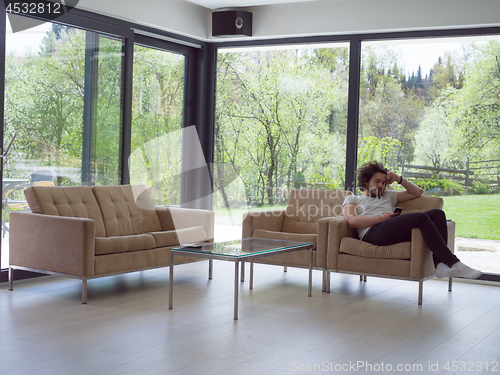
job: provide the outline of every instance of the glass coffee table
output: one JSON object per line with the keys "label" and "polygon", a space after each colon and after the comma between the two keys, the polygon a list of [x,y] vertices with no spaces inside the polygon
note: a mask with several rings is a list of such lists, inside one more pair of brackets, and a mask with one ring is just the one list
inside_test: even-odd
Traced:
{"label": "glass coffee table", "polygon": [[212,262],[214,259],[219,260],[231,261],[235,263],[234,294],[234,320],[238,320],[238,295],[239,263],[242,262],[242,275],[244,271],[243,265],[245,261],[250,261],[250,289],[253,289],[253,263],[254,259],[267,256],[308,249],[310,251],[309,266],[308,297],[311,297],[312,284],[313,243],[307,243],[291,241],[270,239],[256,238],[252,237],[239,240],[206,244],[190,245],[170,249],[170,271],[169,294],[169,309],[173,309],[173,282],[174,256],[179,255],[190,256],[210,260],[209,271],[209,279],[212,279]]}

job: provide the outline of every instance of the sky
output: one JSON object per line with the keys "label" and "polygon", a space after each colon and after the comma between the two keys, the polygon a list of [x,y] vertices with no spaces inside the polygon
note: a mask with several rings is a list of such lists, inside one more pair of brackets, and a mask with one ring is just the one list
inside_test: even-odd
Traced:
{"label": "sky", "polygon": [[40,43],[44,36],[51,26],[51,23],[44,23],[39,26],[19,32],[13,33],[10,27],[10,24],[7,20],[6,41],[6,45],[7,53],[14,52],[16,56],[22,55],[26,53],[30,50],[35,53],[38,52]]}

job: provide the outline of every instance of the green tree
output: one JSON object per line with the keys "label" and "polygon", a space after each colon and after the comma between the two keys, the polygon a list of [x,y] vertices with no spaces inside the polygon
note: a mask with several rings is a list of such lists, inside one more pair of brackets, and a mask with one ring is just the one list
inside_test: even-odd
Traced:
{"label": "green tree", "polygon": [[[84,71],[84,32],[74,29],[68,31],[62,30],[58,39],[54,42],[54,31],[50,29],[41,50],[49,50],[48,43],[52,52],[18,57],[11,54],[6,57],[6,101],[5,120],[7,131],[14,129],[19,131],[19,137],[16,143],[16,152],[26,159],[36,160],[43,165],[74,167],[81,166],[81,138],[83,103]],[[60,176],[57,183],[63,183]]]}
{"label": "green tree", "polygon": [[184,91],[184,56],[147,47],[135,46],[134,53],[133,91],[131,157],[131,178],[134,183],[144,184],[157,193],[153,197],[158,204],[180,205],[181,162],[182,135],[180,131],[182,127]]}
{"label": "green tree", "polygon": [[435,105],[426,109],[426,114],[416,135],[415,144],[416,142],[416,156],[417,164],[436,167],[450,167],[449,160],[450,129],[447,123],[444,106]]}
{"label": "green tree", "polygon": [[427,96],[431,100],[438,98],[443,89],[451,87],[458,90],[462,88],[465,80],[464,64],[463,63],[456,53],[446,52],[444,58],[445,59],[439,58],[438,62],[433,66],[432,73],[432,82],[428,90]]}
{"label": "green tree", "polygon": [[321,158],[320,164],[331,163],[331,154],[326,153],[321,156],[319,150],[325,149],[325,142],[335,136],[330,130],[329,117],[330,108],[335,105],[343,105],[341,97],[346,94],[338,76],[331,73],[331,69],[312,62],[315,58],[310,50],[292,50],[288,51],[254,52],[243,54],[219,54],[216,121],[216,163],[228,162],[240,172],[251,200],[273,204],[282,197],[281,190],[291,188],[299,175],[311,177],[316,171],[314,164]]}
{"label": "green tree", "polygon": [[[462,159],[468,155],[471,159],[489,157],[497,159],[500,157],[500,42],[492,41],[484,45],[475,45],[476,58],[466,67],[466,79],[462,89],[453,91],[448,97],[448,118],[454,130],[454,147],[458,156]],[[471,150],[466,156],[463,150]]]}
{"label": "green tree", "polygon": [[396,54],[386,47],[373,48],[369,47],[363,50],[360,90],[359,139],[374,137],[381,139],[388,137],[399,140],[395,153],[396,160],[400,163],[411,162],[414,158],[414,138],[422,117],[425,103],[414,91],[404,91],[404,78],[399,67]]}

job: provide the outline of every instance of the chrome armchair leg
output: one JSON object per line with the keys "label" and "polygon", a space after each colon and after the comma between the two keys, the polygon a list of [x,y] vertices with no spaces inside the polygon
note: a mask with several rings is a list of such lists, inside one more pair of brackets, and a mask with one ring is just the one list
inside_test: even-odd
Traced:
{"label": "chrome armchair leg", "polygon": [[423,280],[421,280],[423,279],[419,280],[419,286],[418,301],[418,305],[422,305],[423,286]]}
{"label": "chrome armchair leg", "polygon": [[453,278],[451,277],[449,277],[448,290],[450,293],[452,290],[452,282]]}
{"label": "chrome armchair leg", "polygon": [[287,272],[287,266],[284,266],[284,272]]}

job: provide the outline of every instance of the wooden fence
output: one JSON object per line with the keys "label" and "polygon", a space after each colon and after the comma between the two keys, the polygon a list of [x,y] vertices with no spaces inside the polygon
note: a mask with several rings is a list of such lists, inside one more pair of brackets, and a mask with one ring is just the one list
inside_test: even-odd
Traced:
{"label": "wooden fence", "polygon": [[400,164],[397,166],[402,168],[401,175],[406,178],[436,178],[452,180],[462,184],[466,190],[466,194],[470,187],[474,186],[474,182],[484,182],[489,184],[490,188],[494,189],[497,188],[500,194],[500,159],[495,160],[477,161],[469,161],[468,158],[466,165],[466,169],[461,169],[445,168],[404,164]]}

